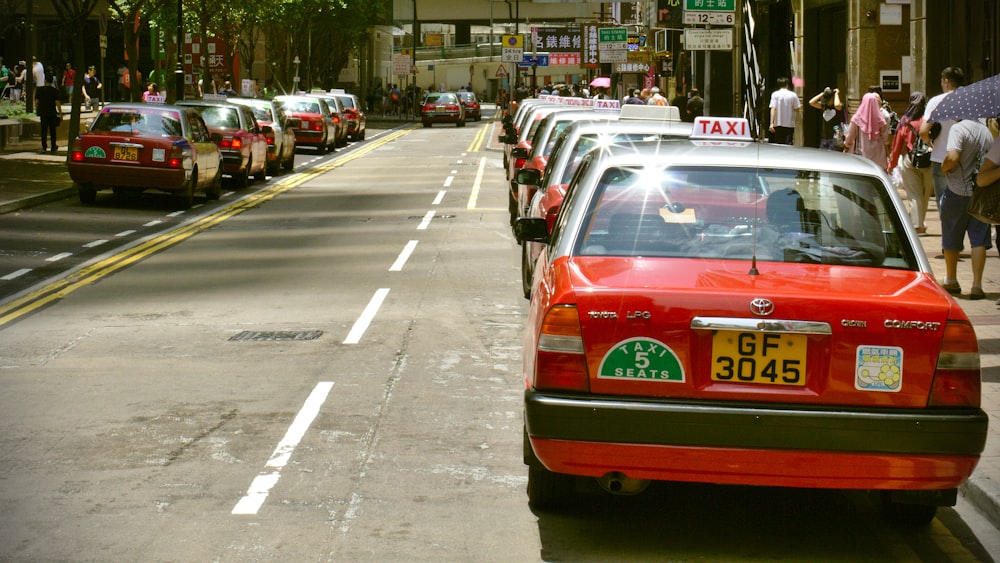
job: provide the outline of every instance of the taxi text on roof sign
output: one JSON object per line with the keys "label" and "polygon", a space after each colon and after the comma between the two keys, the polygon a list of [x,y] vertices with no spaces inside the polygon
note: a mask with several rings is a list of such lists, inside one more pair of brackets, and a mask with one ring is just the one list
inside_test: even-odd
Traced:
{"label": "taxi text on roof sign", "polygon": [[745,118],[711,117],[702,116],[696,118],[691,136],[692,139],[753,141],[750,132],[749,121]]}

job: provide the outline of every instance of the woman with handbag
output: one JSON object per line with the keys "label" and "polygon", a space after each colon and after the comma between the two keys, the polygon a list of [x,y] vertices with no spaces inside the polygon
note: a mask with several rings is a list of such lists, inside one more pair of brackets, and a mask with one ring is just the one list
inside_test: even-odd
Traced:
{"label": "woman with handbag", "polygon": [[909,200],[909,214],[913,225],[919,234],[926,233],[925,219],[930,197],[934,191],[933,178],[930,166],[930,150],[919,137],[918,133],[924,121],[924,113],[926,105],[926,97],[920,92],[914,92],[910,97],[910,102],[898,125],[889,160],[889,169],[898,168]]}
{"label": "woman with handbag", "polygon": [[872,92],[865,94],[860,105],[851,120],[846,135],[844,152],[857,154],[866,157],[888,172],[888,159],[886,153],[886,145],[888,140],[889,130],[888,123],[882,113],[881,106],[881,99],[877,94]]}

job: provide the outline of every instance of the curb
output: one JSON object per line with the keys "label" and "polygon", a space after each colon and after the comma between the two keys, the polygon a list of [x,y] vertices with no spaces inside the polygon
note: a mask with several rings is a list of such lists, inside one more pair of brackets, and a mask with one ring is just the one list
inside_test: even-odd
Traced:
{"label": "curb", "polygon": [[4,214],[26,208],[42,204],[67,198],[76,194],[76,188],[71,186],[65,188],[55,189],[35,195],[29,196],[16,200],[5,203],[0,203],[0,214]]}
{"label": "curb", "polygon": [[960,486],[958,493],[972,505],[996,528],[1000,531],[1000,484],[988,477],[974,473],[967,481]]}

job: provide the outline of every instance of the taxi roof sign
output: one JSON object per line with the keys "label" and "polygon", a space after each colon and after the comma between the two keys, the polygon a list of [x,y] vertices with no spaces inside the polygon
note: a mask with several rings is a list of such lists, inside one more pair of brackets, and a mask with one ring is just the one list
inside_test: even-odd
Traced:
{"label": "taxi roof sign", "polygon": [[641,105],[625,104],[621,106],[620,119],[629,120],[670,121],[681,121],[679,109],[675,106]]}
{"label": "taxi roof sign", "polygon": [[693,130],[690,139],[707,140],[744,141],[755,141],[750,132],[750,122],[745,118],[719,117],[700,116],[695,119]]}

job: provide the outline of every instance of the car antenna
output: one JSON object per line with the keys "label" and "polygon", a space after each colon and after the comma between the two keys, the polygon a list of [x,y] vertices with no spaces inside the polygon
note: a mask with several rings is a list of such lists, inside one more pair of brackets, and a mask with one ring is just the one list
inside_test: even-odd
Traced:
{"label": "car antenna", "polygon": [[[758,233],[760,225],[759,216],[759,198],[755,198],[754,209],[754,216],[752,224],[752,250],[751,265],[747,275],[754,276],[758,276],[759,272],[757,268],[757,258],[756,256]],[[753,177],[754,187],[754,192],[757,192],[756,187],[760,185],[759,167]],[[758,148],[758,160],[759,158],[759,146]]]}

